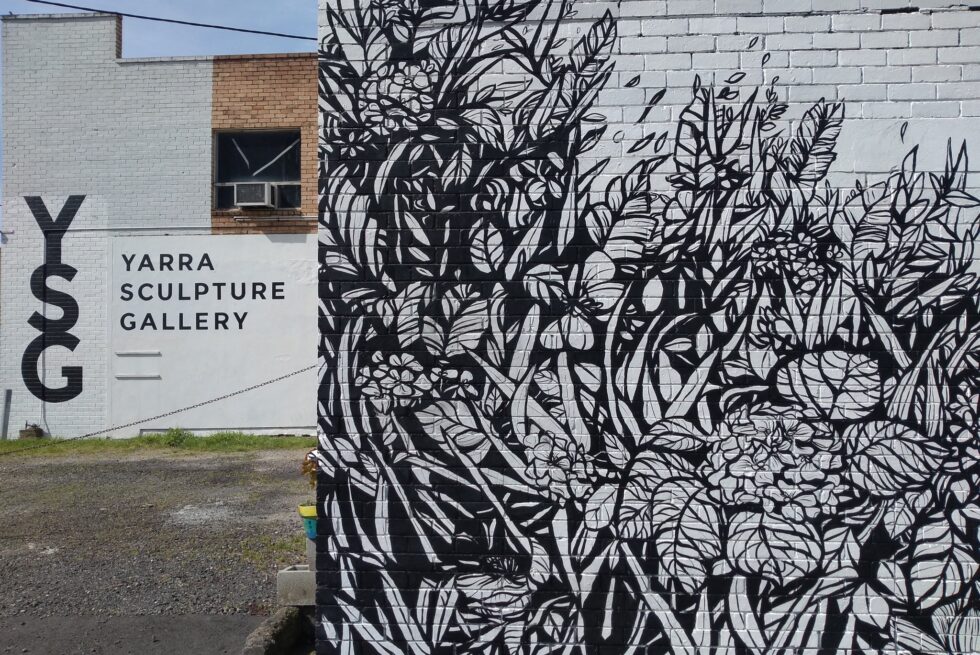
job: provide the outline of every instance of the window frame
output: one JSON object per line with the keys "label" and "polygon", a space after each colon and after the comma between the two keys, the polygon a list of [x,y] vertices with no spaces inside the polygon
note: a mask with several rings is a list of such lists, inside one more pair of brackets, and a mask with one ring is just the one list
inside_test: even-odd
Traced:
{"label": "window frame", "polygon": [[[275,127],[251,128],[224,128],[212,130],[212,161],[210,187],[212,212],[273,211],[294,213],[302,211],[303,177],[303,131],[301,127],[287,126]],[[295,133],[298,142],[299,154],[299,164],[298,179],[278,182],[268,182],[272,185],[274,202],[278,202],[279,195],[278,186],[298,186],[300,194],[300,204],[295,207],[281,207],[277,204],[269,208],[240,208],[233,204],[229,207],[218,207],[218,188],[234,187],[235,182],[218,182],[219,135],[255,133],[288,133]]]}

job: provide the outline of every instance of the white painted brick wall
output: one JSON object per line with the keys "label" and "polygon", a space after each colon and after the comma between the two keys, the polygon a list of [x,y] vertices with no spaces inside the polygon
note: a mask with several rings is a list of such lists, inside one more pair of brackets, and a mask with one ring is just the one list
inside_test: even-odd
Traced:
{"label": "white painted brick wall", "polygon": [[[13,388],[12,432],[28,421],[39,422],[55,435],[70,436],[106,427],[106,362],[110,359],[106,339],[106,282],[108,231],[124,227],[210,226],[211,128],[211,60],[116,60],[116,18],[108,16],[62,15],[58,17],[3,19],[4,230],[11,233],[4,248],[0,286],[0,389]],[[20,361],[26,345],[39,333],[25,321],[44,306],[29,292],[29,274],[43,262],[43,238],[22,198],[26,195],[41,195],[54,217],[69,193],[88,196],[63,243],[63,260],[80,271],[72,284],[55,283],[78,300],[81,316],[73,332],[82,342],[73,354],[49,348],[45,364],[46,375],[57,387],[62,364],[84,366],[84,392],[78,399],[46,408],[26,390],[20,375]]]}
{"label": "white painted brick wall", "polygon": [[[947,138],[966,139],[971,150],[980,148],[980,125],[975,121],[980,87],[976,83],[980,66],[980,13],[953,1],[929,3],[873,0],[744,2],[720,0],[705,3],[670,0],[664,6],[642,0],[625,0],[618,12],[615,3],[590,2],[577,5],[576,34],[581,35],[591,21],[608,9],[618,18],[618,33],[633,35],[619,38],[617,71],[645,71],[633,93],[641,89],[648,99],[664,85],[652,75],[667,72],[667,94],[644,126],[634,125],[643,105],[629,106],[622,98],[623,90],[610,83],[601,98],[602,111],[608,118],[625,117],[621,125],[609,127],[609,136],[622,129],[624,137],[619,144],[610,144],[620,166],[606,170],[611,175],[631,165],[626,150],[637,135],[656,128],[656,121],[674,121],[690,97],[690,86],[696,74],[707,84],[718,84],[738,70],[747,73],[740,85],[772,84],[792,105],[784,120],[791,123],[819,98],[846,100],[848,117],[840,143],[853,150],[840,156],[834,168],[841,183],[859,176],[884,172],[901,160],[905,146],[899,137],[899,127],[908,119],[906,144],[921,143],[920,163],[934,169],[942,166]],[[880,10],[907,9],[920,6],[921,11],[882,14]],[[610,152],[604,147],[598,157]],[[750,50],[748,42],[757,39]]]}

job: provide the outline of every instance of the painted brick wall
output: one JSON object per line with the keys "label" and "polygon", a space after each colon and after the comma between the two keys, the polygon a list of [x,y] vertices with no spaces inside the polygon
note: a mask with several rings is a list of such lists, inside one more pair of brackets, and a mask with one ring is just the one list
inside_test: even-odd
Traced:
{"label": "painted brick wall", "polygon": [[316,216],[317,198],[317,117],[316,54],[278,55],[216,57],[214,61],[213,130],[301,128],[302,208],[295,212],[213,211],[212,224],[216,233],[291,233],[316,231],[315,223],[310,217]]}
{"label": "painted brick wall", "polygon": [[[10,428],[17,430],[27,421],[40,423],[53,434],[68,436],[106,427],[108,415],[106,385],[111,354],[107,342],[107,274],[110,233],[126,233],[126,228],[210,228],[211,129],[212,64],[208,59],[117,60],[119,24],[114,15],[65,15],[58,17],[3,17],[4,119],[3,230],[10,233],[4,247],[0,292],[0,388],[14,389]],[[63,244],[63,262],[79,270],[72,282],[52,279],[52,287],[71,293],[80,307],[77,323],[70,332],[81,341],[74,352],[54,347],[46,350],[43,366],[49,386],[60,386],[62,365],[83,367],[83,394],[69,402],[43,404],[26,389],[21,376],[21,356],[40,332],[26,323],[31,314],[46,308],[30,291],[31,273],[44,262],[44,238],[23,197],[40,196],[53,217],[57,216],[68,195],[86,196]],[[48,307],[49,317],[57,318],[59,310]]]}
{"label": "painted brick wall", "polygon": [[980,264],[974,251],[980,228],[980,189],[968,172],[968,151],[977,152],[980,13],[948,2],[711,0],[525,1],[456,4],[321,0],[321,349],[318,589],[319,653],[458,653],[973,652],[976,648],[980,447]]}

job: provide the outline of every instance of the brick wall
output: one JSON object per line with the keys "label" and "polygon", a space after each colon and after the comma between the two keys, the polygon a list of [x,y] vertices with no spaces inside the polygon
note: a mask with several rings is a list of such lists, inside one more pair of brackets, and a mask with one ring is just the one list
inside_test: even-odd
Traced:
{"label": "brick wall", "polygon": [[967,173],[967,152],[979,149],[977,41],[980,13],[953,3],[861,0],[625,0],[621,2],[509,2],[403,11],[394,2],[369,13],[321,0],[321,296],[318,587],[318,652],[423,653],[585,652],[589,653],[880,652],[966,653],[977,647],[969,625],[977,611],[980,429],[979,186]]}
{"label": "brick wall", "polygon": [[315,223],[310,217],[315,216],[317,203],[316,168],[317,119],[316,114],[316,55],[311,53],[302,55],[222,56],[214,59],[212,126],[214,130],[227,130],[301,128],[302,207],[296,211],[267,211],[245,210],[213,211],[212,226],[216,233],[290,233],[315,231]]}

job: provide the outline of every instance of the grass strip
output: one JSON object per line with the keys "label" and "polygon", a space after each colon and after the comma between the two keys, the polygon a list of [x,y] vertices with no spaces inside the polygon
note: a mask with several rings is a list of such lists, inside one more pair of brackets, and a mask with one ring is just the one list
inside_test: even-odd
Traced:
{"label": "grass strip", "polygon": [[109,452],[132,452],[144,450],[166,450],[178,452],[207,452],[212,453],[294,449],[310,449],[316,446],[316,438],[312,436],[282,435],[258,435],[232,431],[215,433],[208,435],[196,435],[183,429],[172,429],[162,433],[146,434],[129,438],[116,439],[98,438],[71,440],[60,440],[56,437],[42,440],[14,440],[0,441],[0,454],[8,453],[15,454],[20,450],[46,443],[51,446],[46,448],[31,448],[23,453],[23,457],[47,457],[60,454],[81,454]]}

